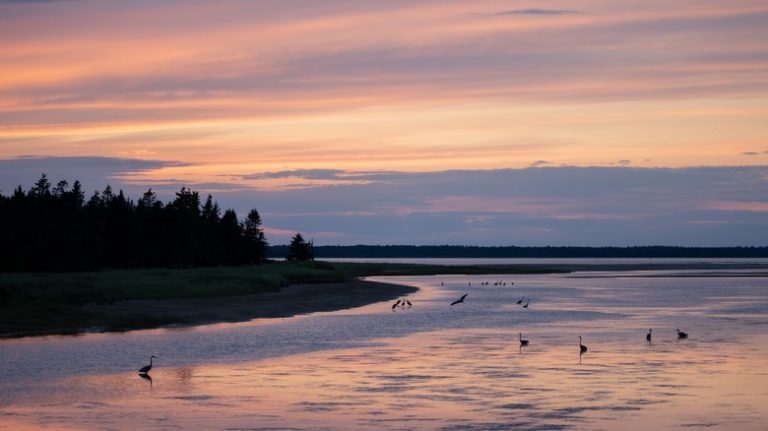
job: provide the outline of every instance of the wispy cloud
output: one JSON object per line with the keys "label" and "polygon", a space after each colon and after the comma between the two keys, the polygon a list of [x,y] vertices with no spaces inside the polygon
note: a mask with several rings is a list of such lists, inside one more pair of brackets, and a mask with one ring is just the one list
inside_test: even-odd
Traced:
{"label": "wispy cloud", "polygon": [[54,3],[72,1],[78,1],[76,0],[0,0],[0,5],[9,4],[32,3]]}
{"label": "wispy cloud", "polygon": [[302,169],[300,170],[279,171],[273,172],[267,172],[250,174],[241,176],[243,179],[254,180],[288,178],[299,178],[313,180],[335,180],[342,179],[341,175],[346,171],[335,169]]}
{"label": "wispy cloud", "polygon": [[[272,228],[305,232],[340,232],[338,236],[328,239],[328,244],[389,243],[525,244],[530,245],[564,244],[615,245],[658,244],[695,245],[761,244],[768,241],[768,226],[762,217],[768,197],[765,192],[767,167],[653,169],[625,167],[536,167],[523,169],[463,170],[432,172],[387,172],[381,175],[385,180],[362,183],[340,183],[333,186],[283,190],[262,189],[224,194],[224,202],[257,202],[265,220]],[[339,177],[356,176],[354,171],[334,170]],[[759,195],[764,201],[734,198]],[[287,237],[276,235],[274,241],[287,241]],[[377,178],[376,172],[367,172],[367,178]]]}
{"label": "wispy cloud", "polygon": [[[179,162],[108,158],[26,158],[0,161],[0,188],[7,194],[18,184],[18,178],[30,178],[21,185],[30,186],[43,170],[56,167],[57,173],[48,172],[51,179],[86,179],[86,190],[101,189],[107,182],[134,197],[150,186],[168,200],[183,185],[202,192],[211,192],[222,207],[233,208],[242,215],[255,206],[261,212],[271,243],[284,243],[297,231],[326,244],[347,244],[366,243],[522,245],[641,245],[646,244],[701,245],[760,245],[768,242],[768,224],[764,216],[768,209],[768,166],[659,169],[624,167],[535,167],[520,169],[460,170],[429,172],[355,171],[345,169],[274,171],[269,175],[255,174],[253,179],[226,177],[224,183],[194,182],[185,176],[146,183],[119,174],[150,169],[171,169]],[[295,177],[307,185],[293,188],[266,188],[252,182],[281,180]],[[337,179],[364,177],[364,182]],[[337,181],[318,188],[316,182]]]}
{"label": "wispy cloud", "polygon": [[521,9],[507,10],[495,13],[493,15],[525,15],[544,16],[561,15],[582,14],[583,12],[578,11],[574,10],[558,9],[546,9],[531,8],[527,9]]}
{"label": "wispy cloud", "polygon": [[529,165],[532,167],[536,167],[540,166],[549,165],[552,163],[546,160],[536,160]]}

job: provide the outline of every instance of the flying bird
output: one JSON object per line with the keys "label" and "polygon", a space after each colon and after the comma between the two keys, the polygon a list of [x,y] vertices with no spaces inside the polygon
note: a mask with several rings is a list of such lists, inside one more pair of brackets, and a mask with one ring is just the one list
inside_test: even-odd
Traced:
{"label": "flying bird", "polygon": [[520,332],[519,334],[520,346],[527,346],[529,344],[529,340],[525,339],[522,339],[522,336]]}
{"label": "flying bird", "polygon": [[582,342],[582,336],[579,336],[579,342],[580,350],[580,354],[582,354],[586,353],[588,349],[587,346],[583,345]]}
{"label": "flying bird", "polygon": [[688,338],[688,334],[679,330],[680,329],[676,329],[678,337],[678,339],[683,339]]}
{"label": "flying bird", "polygon": [[649,330],[646,336],[646,339],[648,343],[651,343],[652,337],[652,329],[649,329]]}
{"label": "flying bird", "polygon": [[150,358],[150,364],[143,367],[139,370],[139,373],[145,374],[149,372],[152,368],[153,364],[153,359],[157,357],[153,355]]}
{"label": "flying bird", "polygon": [[466,293],[465,293],[457,300],[454,301],[449,305],[452,306],[456,304],[463,303],[465,299],[468,294]]}

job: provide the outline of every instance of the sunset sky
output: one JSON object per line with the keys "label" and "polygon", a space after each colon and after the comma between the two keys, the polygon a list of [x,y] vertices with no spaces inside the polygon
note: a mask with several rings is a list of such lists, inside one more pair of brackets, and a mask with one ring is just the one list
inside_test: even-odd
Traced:
{"label": "sunset sky", "polygon": [[269,1],[158,1],[0,0],[0,193],[7,194],[20,184],[26,189],[45,171],[53,181],[81,179],[89,194],[108,183],[134,197],[151,187],[167,201],[182,185],[211,195],[224,207],[233,207],[241,215],[254,206],[260,211],[270,243],[280,244],[297,231],[321,244],[624,245],[768,245],[768,3],[763,1],[625,1],[621,0],[549,1],[344,1],[291,0]]}

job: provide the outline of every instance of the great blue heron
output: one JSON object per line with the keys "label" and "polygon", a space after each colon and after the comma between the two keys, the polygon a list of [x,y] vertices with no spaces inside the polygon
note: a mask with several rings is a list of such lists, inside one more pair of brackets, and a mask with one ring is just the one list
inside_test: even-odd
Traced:
{"label": "great blue heron", "polygon": [[139,373],[147,374],[152,368],[153,364],[153,359],[157,358],[156,356],[152,355],[150,358],[150,364],[143,367],[139,370]]}
{"label": "great blue heron", "polygon": [[676,329],[677,333],[678,339],[683,339],[688,338],[688,334],[679,330],[680,329]]}
{"label": "great blue heron", "polygon": [[521,348],[522,346],[526,346],[529,344],[529,340],[525,339],[522,339],[522,336],[520,332],[519,335],[519,339]]}
{"label": "great blue heron", "polygon": [[579,342],[580,350],[580,354],[582,354],[586,353],[588,349],[587,346],[583,345],[582,342],[582,336],[579,336]]}
{"label": "great blue heron", "polygon": [[465,299],[468,294],[466,293],[465,293],[457,300],[454,301],[449,305],[452,306],[456,304],[463,303]]}

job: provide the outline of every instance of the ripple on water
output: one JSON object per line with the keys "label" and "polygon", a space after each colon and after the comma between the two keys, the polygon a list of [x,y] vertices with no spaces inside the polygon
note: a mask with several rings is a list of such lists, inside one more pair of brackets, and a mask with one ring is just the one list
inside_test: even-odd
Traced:
{"label": "ripple on water", "polygon": [[[608,429],[629,418],[648,429],[711,428],[755,430],[768,421],[764,408],[768,383],[768,337],[763,326],[738,314],[756,311],[751,305],[724,306],[711,299],[755,294],[756,289],[739,290],[739,286],[720,286],[718,280],[697,279],[711,296],[697,295],[697,286],[684,279],[567,279],[549,276],[520,276],[513,289],[479,289],[461,309],[450,310],[442,300],[420,300],[416,309],[394,315],[384,306],[380,312],[307,316],[271,324],[149,333],[109,334],[51,343],[17,342],[2,345],[17,350],[0,349],[0,357],[28,372],[52,366],[35,378],[12,377],[0,399],[3,420],[56,428],[100,429],[193,428],[272,430],[523,430]],[[143,364],[148,349],[163,358],[150,383],[135,377],[136,363]],[[522,295],[535,297],[532,308],[524,312],[512,304]],[[675,328],[695,328],[690,339],[678,342],[673,338]],[[579,360],[575,342],[581,334],[591,350]],[[466,276],[462,285],[435,292],[449,297],[466,288]],[[520,352],[517,345],[518,331],[534,343]],[[644,335],[651,325],[659,340],[647,346]],[[25,368],[24,357],[41,362]],[[57,370],[73,370],[71,377]]]}

